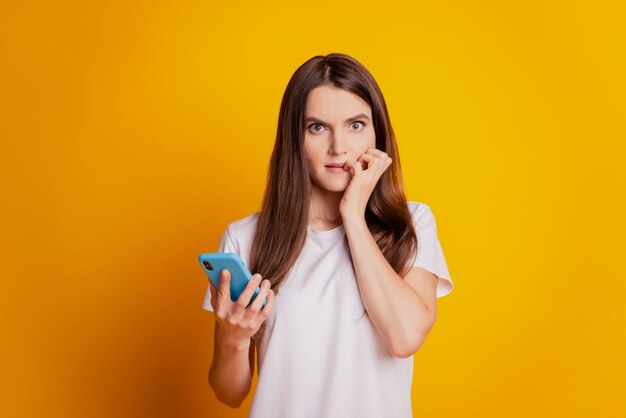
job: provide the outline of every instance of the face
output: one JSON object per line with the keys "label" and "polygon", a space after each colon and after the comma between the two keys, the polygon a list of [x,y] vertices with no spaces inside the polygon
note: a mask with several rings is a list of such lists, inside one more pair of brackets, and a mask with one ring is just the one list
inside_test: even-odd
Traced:
{"label": "face", "polygon": [[375,134],[370,106],[358,96],[346,90],[330,85],[323,85],[315,88],[309,93],[306,104],[304,146],[309,172],[313,187],[318,187],[329,191],[343,192],[349,184],[351,177],[350,170],[327,168],[328,164],[339,163],[343,164],[348,158],[356,159],[370,148],[375,148]]}

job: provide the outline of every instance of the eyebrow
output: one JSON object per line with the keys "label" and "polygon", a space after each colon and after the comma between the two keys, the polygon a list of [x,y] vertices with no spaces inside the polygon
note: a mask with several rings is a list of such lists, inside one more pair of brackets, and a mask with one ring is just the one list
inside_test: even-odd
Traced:
{"label": "eyebrow", "polygon": [[[369,120],[369,117],[363,113],[361,113],[349,118],[344,122],[346,122],[353,121],[357,119],[363,118]],[[312,121],[313,121],[325,124],[327,122],[325,122],[320,119],[313,116],[309,116],[305,118],[305,122]]]}

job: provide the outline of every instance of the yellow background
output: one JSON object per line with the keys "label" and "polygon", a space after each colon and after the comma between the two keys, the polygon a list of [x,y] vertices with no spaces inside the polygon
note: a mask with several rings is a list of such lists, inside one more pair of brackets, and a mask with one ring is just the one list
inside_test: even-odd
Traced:
{"label": "yellow background", "polygon": [[413,408],[415,417],[626,417],[626,331],[624,255],[626,112],[625,2],[466,1],[434,2],[238,2],[19,2],[0,5],[0,111],[2,211],[0,416],[7,417],[246,417],[253,391],[239,411],[217,403],[206,379],[213,351],[213,315],[200,308],[208,283],[197,261],[198,253],[215,251],[224,226],[259,209],[283,91],[295,68],[313,55],[342,51],[358,59],[372,72],[384,92],[399,145],[409,199],[429,203],[437,219],[439,236],[456,290],[439,301],[438,321],[415,358]]}

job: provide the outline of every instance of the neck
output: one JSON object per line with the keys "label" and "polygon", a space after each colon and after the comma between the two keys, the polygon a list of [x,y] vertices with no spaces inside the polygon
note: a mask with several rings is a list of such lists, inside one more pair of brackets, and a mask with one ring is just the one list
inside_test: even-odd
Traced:
{"label": "neck", "polygon": [[310,225],[324,227],[331,227],[340,225],[343,223],[339,208],[340,203],[343,196],[343,192],[334,192],[319,188],[320,187],[314,185],[312,190],[309,217],[308,221]]}

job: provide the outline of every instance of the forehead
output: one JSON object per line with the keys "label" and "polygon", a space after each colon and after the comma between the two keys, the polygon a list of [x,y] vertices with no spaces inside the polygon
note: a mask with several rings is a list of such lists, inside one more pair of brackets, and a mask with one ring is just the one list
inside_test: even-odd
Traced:
{"label": "forehead", "polygon": [[326,121],[337,120],[341,121],[359,113],[363,113],[367,115],[371,118],[371,109],[369,105],[358,96],[344,89],[339,88],[332,85],[325,85],[314,88],[308,95],[306,107],[305,117],[315,117]]}

